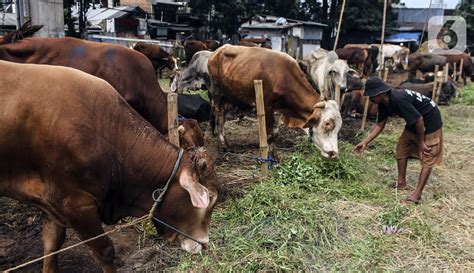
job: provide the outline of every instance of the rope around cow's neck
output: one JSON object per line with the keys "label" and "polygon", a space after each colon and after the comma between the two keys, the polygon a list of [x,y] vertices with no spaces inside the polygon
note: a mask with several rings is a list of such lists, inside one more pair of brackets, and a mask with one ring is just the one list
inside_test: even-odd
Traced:
{"label": "rope around cow's neck", "polygon": [[[52,256],[97,239],[108,235],[112,233],[120,230],[126,227],[134,225],[146,220],[152,219],[158,222],[193,241],[202,245],[205,243],[199,241],[175,228],[163,221],[153,216],[153,214],[156,209],[158,205],[162,200],[165,194],[169,184],[175,176],[179,168],[180,162],[184,152],[183,148],[180,148],[176,162],[172,172],[165,186],[161,189],[158,188],[153,191],[152,196],[155,202],[151,208],[149,213],[130,222],[119,226],[109,231],[103,233],[91,238],[87,239],[75,244],[35,259],[29,261],[14,267],[8,269],[2,272],[10,272],[24,267]],[[155,199],[155,193],[160,191],[160,195]]]}

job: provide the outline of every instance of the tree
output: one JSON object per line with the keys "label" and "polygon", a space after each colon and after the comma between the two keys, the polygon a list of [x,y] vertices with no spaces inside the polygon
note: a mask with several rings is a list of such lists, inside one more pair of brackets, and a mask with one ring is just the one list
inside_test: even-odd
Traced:
{"label": "tree", "polygon": [[[382,0],[375,1],[371,0],[360,0],[356,1],[346,1],[345,13],[343,18],[342,29],[342,34],[347,34],[353,31],[365,31],[376,32],[381,31],[383,13],[384,1]],[[387,5],[386,32],[390,33],[396,26],[397,17],[390,5]]]}
{"label": "tree", "polygon": [[474,34],[472,30],[474,29],[474,3],[471,1],[467,0],[463,0],[456,8],[456,10],[455,14],[464,18],[466,22],[467,38],[467,42],[466,40],[467,45],[473,45],[474,43]]}

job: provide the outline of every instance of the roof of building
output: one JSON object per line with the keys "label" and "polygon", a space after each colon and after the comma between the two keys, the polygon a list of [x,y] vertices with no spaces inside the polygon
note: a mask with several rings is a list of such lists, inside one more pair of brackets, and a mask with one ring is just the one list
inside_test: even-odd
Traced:
{"label": "roof of building", "polygon": [[410,42],[414,42],[418,43],[420,38],[421,32],[402,32],[398,33],[395,33],[391,35],[384,39],[385,42],[392,43],[399,43]]}
{"label": "roof of building", "polygon": [[151,0],[152,4],[161,4],[170,5],[179,6],[183,6],[183,3],[181,2],[176,2],[172,0]]}
{"label": "roof of building", "polygon": [[88,21],[96,22],[114,18],[118,18],[123,17],[134,11],[145,13],[145,11],[138,6],[117,6],[119,7],[109,8],[103,8],[89,9],[87,12],[86,16]]}
{"label": "roof of building", "polygon": [[241,26],[241,28],[250,29],[285,29],[297,26],[305,25],[312,26],[323,27],[327,27],[328,25],[320,23],[309,21],[303,21],[292,19],[286,18],[267,15],[256,16],[253,20],[245,22]]}

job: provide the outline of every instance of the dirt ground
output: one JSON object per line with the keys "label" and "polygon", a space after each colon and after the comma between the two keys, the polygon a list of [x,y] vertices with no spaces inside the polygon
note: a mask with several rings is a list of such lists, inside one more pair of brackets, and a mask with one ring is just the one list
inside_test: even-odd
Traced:
{"label": "dirt ground", "polygon": [[[464,112],[451,113],[464,122],[462,127],[457,130],[451,130],[445,137],[446,145],[445,164],[434,172],[431,185],[426,189],[426,196],[430,197],[443,191],[443,197],[432,206],[439,206],[441,210],[450,210],[458,212],[448,219],[440,219],[441,222],[447,222],[451,224],[437,226],[465,249],[474,249],[472,234],[474,203],[473,198],[472,179],[474,175],[474,169],[472,165],[474,158],[474,112],[472,107]],[[226,124],[226,133],[231,148],[229,152],[221,153],[217,152],[217,141],[206,131],[206,142],[212,153],[216,156],[217,169],[222,187],[220,203],[230,196],[237,196],[242,193],[242,188],[252,184],[258,171],[254,157],[258,155],[258,126],[254,116],[241,121],[231,118]],[[0,270],[4,270],[42,255],[41,224],[41,212],[35,209],[8,198],[0,198]],[[155,267],[158,260],[163,268],[175,267],[178,262],[176,253],[180,251],[177,243],[168,243],[158,238],[152,237],[144,241],[140,240],[142,232],[139,228],[130,227],[110,235],[116,250],[116,262],[120,272],[145,271],[149,268],[147,264],[153,261]],[[62,272],[101,272],[84,245],[60,254],[60,267]],[[279,153],[287,152],[295,145],[307,140],[302,130],[282,128],[277,145]],[[340,138],[352,143],[356,142],[355,136],[360,125],[360,120],[350,118],[345,120]],[[80,241],[72,230],[68,230],[65,247]],[[39,272],[43,263],[38,262],[24,268],[18,272]],[[391,74],[388,83],[396,84],[406,79],[406,74]],[[409,175],[415,176],[417,171],[410,166]],[[439,202],[446,202],[449,206],[442,206]],[[110,230],[114,226],[108,226],[105,230]],[[445,187],[446,183],[453,187]],[[454,248],[453,253],[459,250]],[[207,125],[203,124],[203,130]]]}

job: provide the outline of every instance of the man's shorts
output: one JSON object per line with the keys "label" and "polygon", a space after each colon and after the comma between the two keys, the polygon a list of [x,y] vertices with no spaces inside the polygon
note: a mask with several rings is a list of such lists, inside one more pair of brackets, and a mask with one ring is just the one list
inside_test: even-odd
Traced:
{"label": "man's shorts", "polygon": [[409,131],[405,129],[400,137],[396,147],[395,155],[396,159],[400,159],[407,158],[411,157],[420,159],[421,165],[424,167],[432,167],[441,164],[442,160],[443,152],[443,138],[442,127],[436,131],[432,133],[425,135],[425,142],[427,146],[431,148],[431,152],[429,156],[422,155],[422,158],[419,158],[419,154],[418,145],[417,141],[416,134]]}

